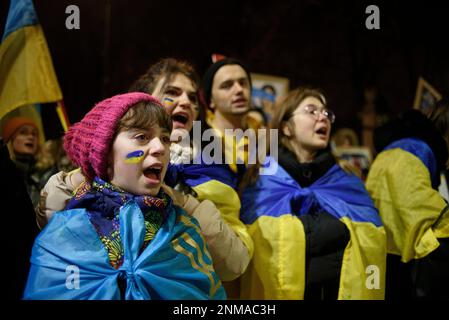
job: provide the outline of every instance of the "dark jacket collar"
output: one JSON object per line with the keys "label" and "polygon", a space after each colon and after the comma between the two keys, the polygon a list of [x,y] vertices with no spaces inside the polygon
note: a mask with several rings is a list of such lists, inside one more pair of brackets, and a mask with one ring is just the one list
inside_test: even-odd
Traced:
{"label": "dark jacket collar", "polygon": [[295,154],[283,146],[279,146],[279,163],[296,182],[302,187],[308,187],[325,174],[336,162],[329,149],[327,148],[319,152],[314,160],[309,163],[300,163],[297,159]]}

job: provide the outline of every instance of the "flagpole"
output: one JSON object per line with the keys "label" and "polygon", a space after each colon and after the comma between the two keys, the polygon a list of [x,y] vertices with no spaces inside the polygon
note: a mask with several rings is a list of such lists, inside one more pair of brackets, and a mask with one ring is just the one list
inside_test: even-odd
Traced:
{"label": "flagpole", "polygon": [[65,107],[64,100],[61,100],[57,102],[57,105],[56,110],[60,121],[63,128],[64,132],[68,132],[67,131],[70,126],[69,118],[68,117]]}

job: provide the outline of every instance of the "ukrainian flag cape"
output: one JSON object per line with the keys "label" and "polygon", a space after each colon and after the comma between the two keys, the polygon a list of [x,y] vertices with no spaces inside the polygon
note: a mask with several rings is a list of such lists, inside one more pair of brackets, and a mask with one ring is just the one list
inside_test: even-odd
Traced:
{"label": "ukrainian flag cape", "polygon": [[[242,201],[241,219],[248,227],[255,244],[253,259],[242,279],[241,289],[242,299],[303,299],[305,288],[305,236],[303,226],[298,216],[308,213],[312,207],[318,206],[343,222],[350,231],[350,240],[344,252],[342,266],[338,299],[384,299],[384,292],[386,253],[386,238],[378,213],[373,204],[360,179],[353,175],[345,173],[338,165],[334,165],[328,172],[308,188],[302,188],[280,165],[274,175],[261,175],[255,185],[247,187],[243,192]],[[265,164],[270,163],[268,157]]]}
{"label": "ukrainian flag cape", "polygon": [[435,157],[429,146],[420,139],[412,138],[405,138],[394,142],[385,148],[376,158],[370,169],[367,180],[366,185],[379,211],[386,230],[387,238],[387,253],[401,256],[401,261],[404,262],[425,257],[439,246],[438,238],[449,238],[449,207],[436,189],[438,185],[438,171]]}
{"label": "ukrainian flag cape", "polygon": [[37,238],[33,247],[30,272],[24,295],[24,299],[103,299],[108,300],[121,298],[117,280],[121,278],[126,280],[126,292],[123,298],[131,300],[154,299],[225,299],[226,297],[222,284],[213,270],[211,258],[207,250],[197,222],[185,214],[182,209],[175,207],[159,230],[150,244],[140,253],[145,235],[145,228],[143,215],[135,201],[129,201],[120,210],[120,230],[125,256],[123,265],[119,269],[115,269],[110,265],[107,253],[84,209],[68,210],[56,213]]}
{"label": "ukrainian flag cape", "polygon": [[240,219],[240,208],[241,206],[240,199],[236,190],[237,186],[237,175],[225,164],[208,164],[203,163],[199,164],[182,164],[176,165],[170,164],[166,176],[166,180],[168,184],[174,185],[181,180],[194,190],[199,201],[208,200],[212,201],[219,210],[224,221],[229,224],[243,242],[248,250],[250,257],[253,253],[253,242],[246,227]]}

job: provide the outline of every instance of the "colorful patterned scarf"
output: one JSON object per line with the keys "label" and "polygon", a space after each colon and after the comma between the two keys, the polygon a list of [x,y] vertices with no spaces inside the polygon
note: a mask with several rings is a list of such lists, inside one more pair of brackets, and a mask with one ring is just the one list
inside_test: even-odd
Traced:
{"label": "colorful patterned scarf", "polygon": [[140,252],[142,252],[154,237],[166,218],[168,212],[171,212],[172,204],[171,198],[164,193],[162,188],[157,196],[143,195],[139,196],[128,193],[96,177],[92,183],[84,182],[77,190],[65,209],[85,208],[87,210],[89,219],[108,253],[110,263],[116,270],[122,265],[124,257],[122,242],[120,234],[119,212],[121,207],[130,200],[134,200],[140,208],[144,216],[146,231],[144,242]]}

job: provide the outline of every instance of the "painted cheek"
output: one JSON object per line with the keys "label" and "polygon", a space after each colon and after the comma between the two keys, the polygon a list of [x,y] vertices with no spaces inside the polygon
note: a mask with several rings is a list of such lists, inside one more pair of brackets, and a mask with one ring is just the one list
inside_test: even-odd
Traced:
{"label": "painted cheek", "polygon": [[164,98],[163,103],[163,104],[166,108],[170,110],[171,109],[172,109],[175,103],[175,101],[173,99],[169,98]]}
{"label": "painted cheek", "polygon": [[141,150],[136,150],[138,151],[134,151],[126,155],[125,162],[125,163],[130,164],[136,164],[142,162],[144,158],[144,152]]}

